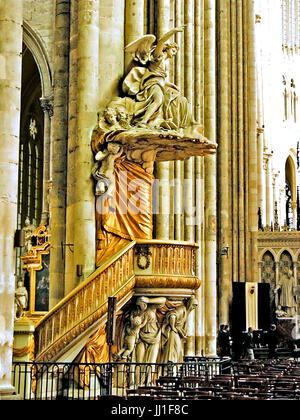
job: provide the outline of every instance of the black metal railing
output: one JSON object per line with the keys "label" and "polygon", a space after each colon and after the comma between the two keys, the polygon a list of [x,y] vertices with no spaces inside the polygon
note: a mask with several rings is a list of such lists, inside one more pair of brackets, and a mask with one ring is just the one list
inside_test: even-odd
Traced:
{"label": "black metal railing", "polygon": [[148,363],[143,364],[135,363],[108,363],[104,364],[86,363],[53,363],[13,362],[12,383],[16,392],[23,400],[55,400],[59,399],[76,400],[93,400],[105,395],[125,397],[128,389],[135,389],[141,386],[155,386],[158,379],[169,377],[201,377],[208,380],[215,375],[231,373],[231,359],[192,357],[187,357],[183,363],[152,364]]}

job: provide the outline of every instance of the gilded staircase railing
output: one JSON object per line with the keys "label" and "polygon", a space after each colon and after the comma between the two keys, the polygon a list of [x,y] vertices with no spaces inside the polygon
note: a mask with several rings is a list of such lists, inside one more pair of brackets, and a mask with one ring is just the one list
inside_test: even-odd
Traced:
{"label": "gilded staircase railing", "polygon": [[133,290],[135,282],[134,269],[134,248],[135,242],[132,242],[108,260],[101,266],[81,284],[70,293],[51,310],[36,324],[35,337],[35,361],[45,361],[50,360],[69,344],[83,333],[94,323],[102,317],[107,311],[108,296],[117,296],[119,302],[131,291]]}
{"label": "gilded staircase railing", "polygon": [[122,250],[109,259],[81,284],[68,295],[39,321],[36,325],[35,338],[35,361],[52,361],[59,354],[78,339],[97,321],[104,321],[107,310],[108,296],[117,296],[117,309],[121,308],[134,294],[139,295],[147,294],[170,297],[189,297],[199,288],[201,283],[196,274],[196,253],[198,245],[194,243],[175,241],[147,240],[137,240],[130,243]]}

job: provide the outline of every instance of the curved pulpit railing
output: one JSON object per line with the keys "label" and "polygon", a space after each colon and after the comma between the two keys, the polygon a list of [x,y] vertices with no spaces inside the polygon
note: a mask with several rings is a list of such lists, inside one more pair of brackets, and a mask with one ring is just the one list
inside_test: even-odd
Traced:
{"label": "curved pulpit railing", "polygon": [[81,284],[69,294],[42,318],[36,325],[35,338],[35,348],[36,360],[41,360],[45,361],[50,360],[75,339],[81,335],[84,331],[103,316],[107,311],[108,296],[116,296],[119,302],[124,296],[132,291],[135,282],[133,260],[135,242],[132,242],[124,248],[108,260]]}
{"label": "curved pulpit railing", "polygon": [[135,289],[136,294],[147,294],[151,288],[151,294],[157,294],[167,296],[175,295],[179,296],[190,296],[194,291],[200,287],[200,280],[196,273],[196,252],[198,248],[198,244],[181,241],[142,240],[136,240],[135,253],[135,274],[136,276]]}

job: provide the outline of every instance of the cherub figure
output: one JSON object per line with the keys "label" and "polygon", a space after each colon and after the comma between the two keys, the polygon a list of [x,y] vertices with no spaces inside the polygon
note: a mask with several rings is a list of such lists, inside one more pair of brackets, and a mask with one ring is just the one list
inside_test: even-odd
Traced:
{"label": "cherub figure", "polygon": [[130,52],[133,56],[134,61],[139,62],[138,66],[133,67],[125,78],[123,84],[123,89],[124,93],[135,98],[136,104],[135,112],[133,116],[133,121],[135,125],[142,128],[155,127],[162,127],[168,129],[176,129],[185,128],[191,123],[191,113],[186,98],[180,96],[178,87],[168,81],[167,66],[167,61],[177,54],[179,47],[175,42],[167,42],[175,33],[183,31],[183,27],[177,27],[167,33],[154,45],[156,38],[152,35],[146,35],[126,46],[125,51]]}
{"label": "cherub figure", "polygon": [[106,132],[106,131],[110,131],[119,129],[121,128],[118,122],[117,117],[117,110],[111,107],[107,107],[103,112],[102,117],[98,113],[98,122],[99,128]]}
{"label": "cherub figure", "polygon": [[118,109],[117,110],[117,119],[119,124],[122,129],[130,129],[131,127],[130,123],[131,119],[129,114],[124,108],[120,108]]}
{"label": "cherub figure", "polygon": [[122,146],[117,143],[112,142],[107,144],[107,148],[103,151],[99,151],[95,156],[95,159],[97,162],[92,170],[92,175],[97,182],[96,187],[95,195],[99,196],[105,193],[109,196],[111,196],[115,185],[114,172],[114,163],[116,159],[122,155],[123,151]]}

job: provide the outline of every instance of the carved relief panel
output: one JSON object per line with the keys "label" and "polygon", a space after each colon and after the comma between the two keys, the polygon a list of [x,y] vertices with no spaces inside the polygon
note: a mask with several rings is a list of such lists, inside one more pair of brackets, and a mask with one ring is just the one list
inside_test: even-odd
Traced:
{"label": "carved relief panel", "polygon": [[262,268],[261,279],[263,283],[269,283],[272,289],[274,289],[276,285],[276,269],[275,260],[271,252],[267,251],[263,256],[262,261]]}

